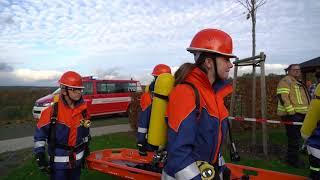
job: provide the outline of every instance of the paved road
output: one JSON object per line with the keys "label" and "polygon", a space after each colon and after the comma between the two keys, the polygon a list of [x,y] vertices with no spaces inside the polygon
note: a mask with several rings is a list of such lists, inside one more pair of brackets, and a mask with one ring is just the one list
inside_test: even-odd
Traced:
{"label": "paved road", "polygon": [[[18,124],[20,123],[14,123],[0,126],[0,141],[5,140],[30,136],[33,136],[37,122],[35,121],[29,121],[24,123]],[[124,124],[129,122],[128,118],[115,114],[116,115],[112,115],[100,117],[96,117],[91,119],[92,121],[91,128],[106,126],[114,124]]]}
{"label": "paved road", "polygon": [[[29,136],[25,137],[5,140],[0,141],[0,153],[2,153],[8,151],[14,151],[26,148],[34,147],[33,136]],[[121,132],[127,132],[131,130],[129,124],[122,124],[120,125],[115,125],[100,127],[92,128],[90,129],[92,137],[93,136],[97,136],[114,133]]]}

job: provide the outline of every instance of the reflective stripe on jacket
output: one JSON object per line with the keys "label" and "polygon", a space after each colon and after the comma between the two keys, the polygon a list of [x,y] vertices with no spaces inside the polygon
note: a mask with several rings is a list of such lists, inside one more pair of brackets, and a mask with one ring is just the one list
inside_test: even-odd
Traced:
{"label": "reflective stripe on jacket", "polygon": [[196,68],[187,76],[186,81],[195,85],[199,93],[200,99],[200,111],[201,109],[200,119],[197,119],[197,111],[195,101],[195,95],[192,87],[186,84],[180,84],[175,87],[170,94],[167,111],[168,117],[168,146],[167,144],[168,157],[167,162],[164,168],[167,177],[163,177],[164,179],[170,177],[177,179],[183,175],[183,179],[200,179],[199,169],[195,166],[195,162],[199,160],[208,162],[212,164],[217,164],[220,150],[224,135],[227,129],[227,122],[228,112],[224,104],[223,98],[232,92],[232,87],[224,82],[217,82],[213,89],[206,74],[198,68]]}
{"label": "reflective stripe on jacket", "polygon": [[292,115],[296,113],[305,114],[307,113],[309,104],[310,102],[310,98],[307,90],[305,86],[294,78],[294,77],[288,75],[283,78],[280,81],[277,88],[278,103],[277,114],[280,116]]}
{"label": "reflective stripe on jacket", "polygon": [[[89,118],[89,116],[85,117],[82,116],[82,111],[88,107],[83,100],[74,108],[72,109],[67,106],[64,101],[60,99],[58,105],[58,112],[56,124],[56,140],[56,144],[59,144],[72,147],[78,147],[73,154],[76,160],[76,167],[80,166],[85,146],[80,146],[84,143],[89,142],[89,129],[79,125],[81,120]],[[34,138],[35,145],[34,148],[34,153],[40,153],[45,152],[45,145],[48,140],[51,117],[53,109],[52,106],[50,106],[42,112],[35,131]],[[69,157],[70,153],[67,150],[57,146],[54,150],[54,162],[53,166],[57,169],[70,169],[69,161]],[[51,149],[47,150],[50,157],[53,153]]]}

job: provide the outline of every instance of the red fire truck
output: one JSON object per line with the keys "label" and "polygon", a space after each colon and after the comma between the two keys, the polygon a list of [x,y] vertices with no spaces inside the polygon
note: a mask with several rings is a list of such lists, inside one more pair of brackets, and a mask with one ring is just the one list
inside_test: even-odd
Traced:
{"label": "red fire truck", "polygon": [[[87,103],[88,107],[88,111],[91,116],[95,116],[127,112],[131,99],[131,92],[141,92],[142,90],[140,82],[135,80],[103,80],[94,78],[91,76],[87,77],[83,77],[83,83],[84,87],[83,96],[84,99]],[[33,116],[35,119],[39,119],[41,113],[43,109],[44,109],[52,103],[54,95],[60,93],[60,88],[52,93],[37,100],[33,108]]]}

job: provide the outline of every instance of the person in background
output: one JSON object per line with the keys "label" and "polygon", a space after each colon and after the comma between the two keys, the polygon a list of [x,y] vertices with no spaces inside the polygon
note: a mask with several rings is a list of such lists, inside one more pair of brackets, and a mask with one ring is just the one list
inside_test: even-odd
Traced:
{"label": "person in background", "polygon": [[306,85],[307,89],[311,89],[310,88],[312,84],[312,81],[310,80],[306,80]]}
{"label": "person in background", "polygon": [[316,97],[314,96],[315,90],[317,86],[320,82],[320,71],[319,71],[315,73],[316,81],[316,83],[311,84],[311,86],[309,88],[309,93],[311,97],[311,99],[313,99]]}
{"label": "person in background", "polygon": [[157,150],[157,147],[147,143],[147,139],[146,139],[148,131],[150,121],[151,113],[151,108],[154,89],[155,83],[156,80],[159,75],[165,73],[170,73],[171,75],[171,68],[168,66],[164,64],[159,64],[155,66],[153,70],[152,75],[154,78],[152,82],[151,82],[149,86],[147,86],[146,91],[142,94],[140,102],[141,110],[142,110],[140,114],[139,115],[138,123],[137,138],[137,144],[139,152],[139,154],[144,156],[147,155],[147,151],[150,151]]}
{"label": "person in background", "polygon": [[[52,180],[80,180],[81,166],[84,165],[85,158],[89,155],[89,146],[90,134],[89,129],[90,123],[89,116],[87,112],[87,106],[82,97],[83,85],[81,76],[77,73],[73,71],[68,71],[62,75],[59,81],[61,90],[59,99],[42,112],[35,131],[34,138],[35,145],[34,148],[34,152],[39,169],[43,172],[49,173]],[[48,154],[50,157],[48,163],[45,147],[46,142],[48,145]]]}
{"label": "person in background", "polygon": [[[292,64],[286,69],[287,75],[283,78],[282,78],[278,84],[277,89],[278,104],[277,113],[283,121],[300,122],[304,122],[303,121],[307,112],[310,101],[309,93],[305,85],[300,80],[301,76],[301,72],[299,64]],[[305,162],[299,158],[299,149],[301,142],[301,138],[300,131],[301,125],[296,125],[286,124],[286,134],[288,139],[287,148],[287,153],[286,162],[291,166],[298,168],[305,168]]]}
{"label": "person in background", "polygon": [[224,97],[232,92],[232,85],[226,81],[230,70],[233,66],[229,59],[235,57],[232,53],[233,46],[231,37],[223,31],[216,29],[204,29],[197,33],[192,40],[190,46],[186,49],[194,55],[195,63],[186,63],[181,66],[175,74],[176,85],[169,95],[169,101],[167,109],[168,121],[168,140],[167,147],[168,157],[162,175],[162,179],[197,179],[206,178],[210,179],[222,176],[226,179],[230,178],[230,170],[224,166],[224,161],[221,155],[221,145],[225,134],[227,130],[228,111],[224,104]]}

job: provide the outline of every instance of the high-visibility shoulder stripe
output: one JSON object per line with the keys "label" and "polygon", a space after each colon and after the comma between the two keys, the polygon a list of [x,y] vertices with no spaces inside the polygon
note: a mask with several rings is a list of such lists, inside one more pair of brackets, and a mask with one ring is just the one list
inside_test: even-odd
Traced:
{"label": "high-visibility shoulder stripe", "polygon": [[195,162],[194,162],[183,169],[179,171],[175,174],[175,178],[178,179],[191,179],[197,176],[200,172]]}

